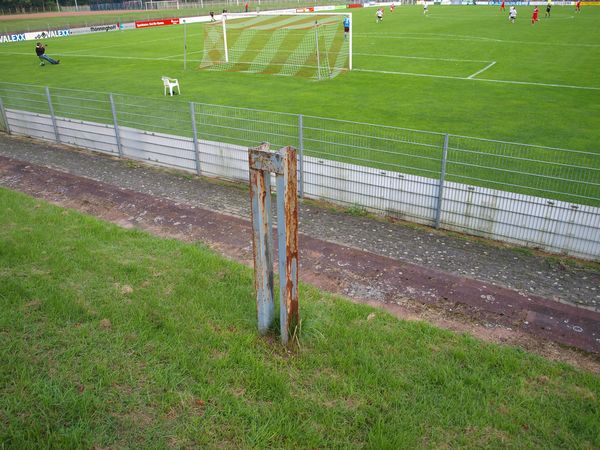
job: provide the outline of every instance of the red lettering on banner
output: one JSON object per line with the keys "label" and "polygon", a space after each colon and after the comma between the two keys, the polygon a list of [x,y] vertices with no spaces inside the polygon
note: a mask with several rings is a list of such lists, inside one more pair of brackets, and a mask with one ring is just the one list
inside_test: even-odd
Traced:
{"label": "red lettering on banner", "polygon": [[171,19],[152,20],[146,21],[135,21],[135,28],[143,28],[159,26],[173,25],[177,25],[181,22],[179,18],[175,18]]}
{"label": "red lettering on banner", "polygon": [[361,4],[349,4],[348,3],[347,8],[360,8],[364,6]]}

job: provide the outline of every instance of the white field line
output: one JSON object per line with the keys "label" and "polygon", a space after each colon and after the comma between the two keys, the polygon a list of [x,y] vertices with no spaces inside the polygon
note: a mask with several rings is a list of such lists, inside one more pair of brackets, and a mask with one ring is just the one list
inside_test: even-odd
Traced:
{"label": "white field line", "polygon": [[460,62],[472,62],[489,63],[491,60],[482,60],[460,59],[445,58],[427,57],[416,56],[394,55],[375,54],[367,53],[359,53],[353,52],[353,56],[364,56],[381,57],[394,58],[409,59],[428,60],[437,61]]}
{"label": "white field line", "polygon": [[198,50],[200,51],[188,51],[187,54],[182,53],[160,58],[157,59],[162,60],[171,60],[169,59],[180,60],[174,58],[182,58],[187,55],[189,57],[190,55],[197,54],[202,54],[203,52],[203,50]]}
{"label": "white field line", "polygon": [[[61,53],[53,53],[52,56],[55,57],[64,57],[65,55],[69,57],[95,59],[93,58],[102,59],[129,60],[151,61],[164,60],[168,60],[173,57],[171,55],[163,57],[150,57],[128,56],[109,56],[93,54],[75,54],[65,52]],[[31,52],[0,52],[0,56],[5,55],[21,55],[31,56]]]}
{"label": "white field line", "polygon": [[480,45],[482,41],[511,44],[539,44],[547,46],[589,47],[596,48],[600,47],[600,44],[571,43],[553,42],[518,41],[516,40],[507,40],[477,36],[427,33],[398,33],[390,35],[388,34],[384,35],[376,33],[354,33],[353,35],[357,37],[364,36],[372,38],[391,39],[433,40],[456,41],[464,41],[475,42]]}
{"label": "white field line", "polygon": [[[161,38],[151,39],[139,41],[141,45],[152,43],[168,41],[172,41],[179,42],[179,38],[169,37],[167,38]],[[92,52],[98,52],[98,47],[94,47],[89,49],[81,48],[77,50],[63,52],[63,54],[72,54],[73,51],[76,54],[89,51]],[[123,47],[130,46],[131,44],[127,42],[120,43],[111,45],[102,45],[101,48],[103,49]],[[188,38],[195,37],[200,37],[202,34],[192,34],[188,33]],[[181,42],[183,42],[182,38]]]}
{"label": "white field line", "polygon": [[[362,69],[355,68],[353,71],[358,72],[377,73],[395,75],[422,77],[459,80],[478,81],[522,85],[575,89],[600,91],[600,87],[578,86],[574,85],[556,84],[532,82],[478,78],[474,78],[440,75],[380,70]],[[151,58],[128,56],[114,56],[92,55],[85,54],[81,55],[73,54],[69,54],[68,57],[96,58],[100,59],[131,60],[149,61],[164,60],[169,60],[172,56],[167,56],[160,58],[153,57]],[[0,56],[8,55],[31,56],[31,52],[0,52]],[[53,55],[60,57],[65,53],[58,53]],[[183,62],[183,59],[173,60],[171,61],[178,61]]]}
{"label": "white field line", "polygon": [[467,77],[468,79],[472,79],[479,74],[485,71],[497,63],[494,61],[492,62],[484,68],[478,71]]}
{"label": "white field line", "polygon": [[361,72],[378,73],[396,75],[435,78],[460,80],[477,81],[498,83],[535,86],[548,87],[575,89],[600,91],[600,87],[578,86],[574,85],[556,84],[532,82],[507,80],[502,80],[479,78],[472,78],[452,76],[440,75],[425,74],[405,72],[375,70],[354,68],[352,71]]}

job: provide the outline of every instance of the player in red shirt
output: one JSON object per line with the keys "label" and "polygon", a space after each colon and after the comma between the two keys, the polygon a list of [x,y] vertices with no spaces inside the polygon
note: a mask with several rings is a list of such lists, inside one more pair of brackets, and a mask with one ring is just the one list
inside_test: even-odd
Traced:
{"label": "player in red shirt", "polygon": [[580,13],[581,9],[581,0],[577,0],[576,5],[576,12],[579,13]]}
{"label": "player in red shirt", "polygon": [[390,11],[392,14],[395,8],[395,4],[393,3],[391,3],[390,7]]}
{"label": "player in red shirt", "polygon": [[536,6],[533,12],[531,20],[532,25],[539,20],[538,18],[539,14],[539,10],[537,6]]}
{"label": "player in red shirt", "polygon": [[505,2],[506,1],[502,0],[501,7],[500,5],[500,9],[501,13],[503,11],[505,11]]}

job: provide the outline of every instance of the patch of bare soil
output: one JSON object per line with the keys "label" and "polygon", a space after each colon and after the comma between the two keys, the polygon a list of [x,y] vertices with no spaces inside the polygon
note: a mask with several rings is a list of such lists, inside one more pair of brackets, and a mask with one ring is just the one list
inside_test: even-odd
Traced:
{"label": "patch of bare soil", "polygon": [[[327,291],[346,296],[353,301],[381,308],[402,319],[425,321],[446,329],[470,334],[485,341],[520,347],[551,359],[564,362],[600,375],[600,313],[578,308],[520,292],[401,261],[302,235],[300,239],[300,280]],[[0,185],[113,222],[123,227],[143,229],[159,236],[181,239],[188,242],[200,241],[228,257],[248,265],[252,264],[251,226],[248,221],[206,209],[178,203],[40,166],[34,165],[0,156]]]}

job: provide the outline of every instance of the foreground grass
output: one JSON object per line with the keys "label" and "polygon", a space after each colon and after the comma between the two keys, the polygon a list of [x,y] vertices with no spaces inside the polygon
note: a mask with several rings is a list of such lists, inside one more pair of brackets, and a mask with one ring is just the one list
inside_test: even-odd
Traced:
{"label": "foreground grass", "polygon": [[600,446],[599,378],[512,348],[490,345],[420,323],[403,322],[377,311],[373,320],[366,319],[375,310],[351,303],[302,286],[301,307],[304,320],[299,349],[289,353],[272,339],[257,337],[251,269],[221,258],[200,246],[158,239],[138,231],[128,231],[0,188],[0,445],[9,448],[172,447],[283,448],[401,448],[430,447],[591,448]]}

